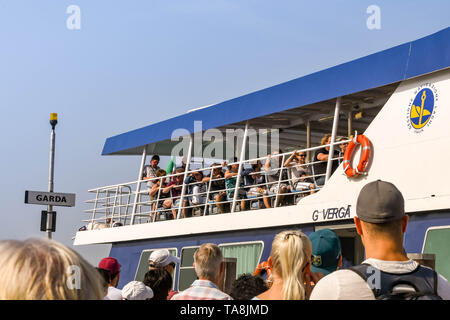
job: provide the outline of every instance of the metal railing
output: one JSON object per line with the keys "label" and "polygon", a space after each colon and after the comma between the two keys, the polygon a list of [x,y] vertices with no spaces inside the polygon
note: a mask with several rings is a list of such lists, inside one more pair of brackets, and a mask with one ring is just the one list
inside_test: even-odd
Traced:
{"label": "metal railing", "polygon": [[[285,162],[293,152],[271,155],[270,165],[266,165],[268,156],[236,162],[196,169],[192,169],[186,172],[145,179],[114,185],[92,189],[88,191],[95,194],[95,198],[85,202],[93,205],[92,209],[84,210],[91,217],[82,221],[88,223],[86,230],[145,223],[151,223],[163,220],[184,218],[198,216],[264,208],[271,208],[298,203],[302,198],[320,190],[323,186],[316,183],[318,179],[327,173],[315,173],[314,168],[318,163],[327,161],[316,161],[301,164],[297,163],[292,163],[285,167]],[[297,150],[303,153],[312,152],[331,145],[322,145],[312,148]],[[250,171],[251,164],[255,164],[259,161],[262,165],[258,171]],[[175,181],[177,176],[184,178],[186,173],[186,181],[172,183],[172,188],[168,185],[170,181]],[[306,175],[297,177],[292,170],[302,168]],[[339,145],[350,141],[334,142],[335,151],[339,149]],[[256,177],[263,181],[251,183],[249,176]],[[331,162],[341,161],[342,154]],[[141,190],[142,184],[147,184],[148,189]],[[214,173],[214,169],[218,169],[219,178]],[[241,178],[237,179],[237,172],[241,172]],[[233,185],[233,179],[235,184],[239,179],[239,186]],[[196,178],[194,173],[203,173]],[[173,189],[179,189],[175,196]],[[226,166],[227,170],[221,170]],[[182,206],[179,214],[179,206]],[[234,196],[237,191],[238,195]]]}

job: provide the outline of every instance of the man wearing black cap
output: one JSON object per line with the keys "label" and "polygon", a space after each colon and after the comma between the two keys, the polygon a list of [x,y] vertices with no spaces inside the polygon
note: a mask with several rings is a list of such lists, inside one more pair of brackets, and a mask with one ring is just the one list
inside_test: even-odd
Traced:
{"label": "man wearing black cap", "polygon": [[[400,279],[406,275],[413,276],[409,278],[421,283],[443,299],[450,300],[450,287],[447,280],[437,273],[437,282],[428,281],[428,274],[434,275],[431,269],[424,267],[419,267],[418,263],[408,258],[403,247],[403,239],[407,226],[409,217],[405,215],[404,206],[404,199],[400,191],[391,183],[379,180],[366,184],[362,189],[357,200],[355,223],[357,232],[360,236],[364,246],[366,259],[362,265],[356,267],[355,271],[350,269],[336,271],[321,279],[316,285],[311,295],[310,300],[374,300],[376,295],[385,294],[390,289],[382,286],[393,277]],[[393,290],[416,291],[410,286],[396,287]],[[364,270],[368,273],[364,274],[360,271]]]}

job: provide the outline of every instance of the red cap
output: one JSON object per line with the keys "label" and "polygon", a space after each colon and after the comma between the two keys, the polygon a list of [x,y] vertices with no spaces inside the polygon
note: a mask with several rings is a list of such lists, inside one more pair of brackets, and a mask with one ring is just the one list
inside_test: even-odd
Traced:
{"label": "red cap", "polygon": [[100,262],[97,268],[104,269],[110,272],[111,275],[115,275],[116,274],[120,271],[121,267],[120,263],[114,258],[110,257],[106,257],[108,258],[103,258]]}

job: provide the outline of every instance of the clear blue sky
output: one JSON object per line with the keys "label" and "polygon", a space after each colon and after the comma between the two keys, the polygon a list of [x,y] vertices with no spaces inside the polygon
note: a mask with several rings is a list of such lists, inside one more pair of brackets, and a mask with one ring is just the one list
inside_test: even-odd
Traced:
{"label": "clear blue sky", "polygon": [[[25,239],[32,236],[46,236],[39,231],[41,206],[24,204],[24,190],[47,190],[50,128],[48,121],[51,111],[59,114],[56,139],[55,191],[77,193],[77,204],[75,208],[56,207],[58,213],[55,239],[71,246],[71,238],[82,224],[89,188],[135,180],[140,157],[102,157],[100,153],[106,138],[178,115],[192,108],[223,101],[428,35],[449,26],[450,16],[450,1],[382,0],[287,1],[245,0],[146,0],[124,1],[98,0],[44,1],[0,0],[0,108],[1,112],[0,203],[0,239]],[[93,264],[108,253],[108,246],[75,247]],[[66,25],[68,5],[78,5],[81,10],[81,30],[69,30]],[[365,10],[371,5],[378,5],[381,10],[381,30],[369,30],[365,24],[369,16]]]}

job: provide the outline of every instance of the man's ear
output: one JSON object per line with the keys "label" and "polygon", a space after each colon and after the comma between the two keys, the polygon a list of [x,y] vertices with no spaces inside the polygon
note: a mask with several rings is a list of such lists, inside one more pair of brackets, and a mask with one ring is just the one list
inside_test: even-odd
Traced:
{"label": "man's ear", "polygon": [[410,216],[406,215],[402,218],[402,233],[404,234],[406,231],[409,219],[409,217]]}
{"label": "man's ear", "polygon": [[363,233],[361,225],[361,220],[357,217],[355,215],[354,220],[354,221],[357,233],[361,236]]}
{"label": "man's ear", "polygon": [[343,259],[343,258],[342,254],[341,254],[339,259],[337,267],[339,268],[337,269],[340,269],[342,265]]}

